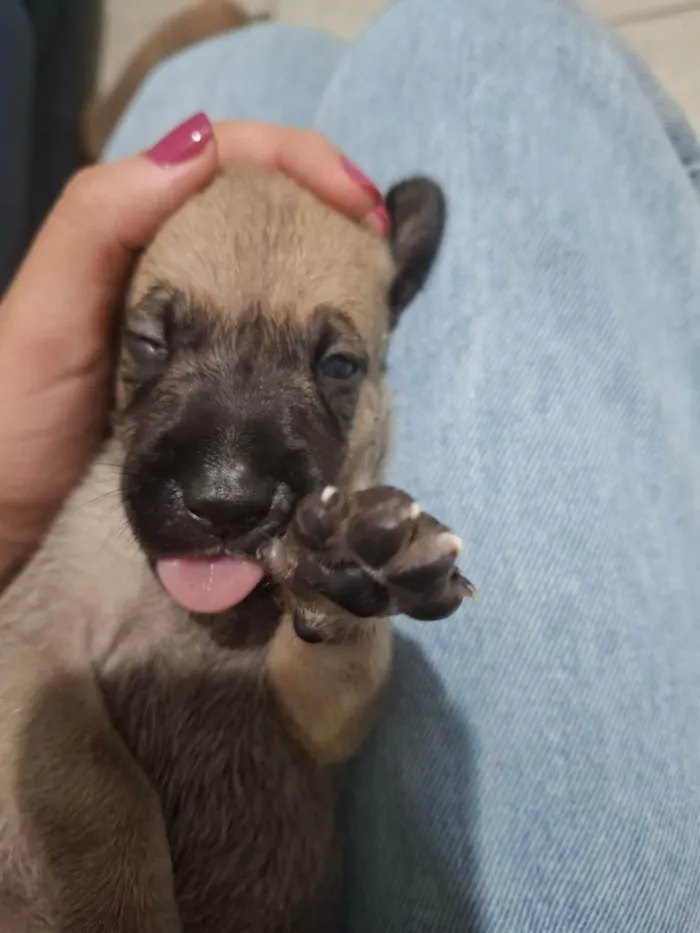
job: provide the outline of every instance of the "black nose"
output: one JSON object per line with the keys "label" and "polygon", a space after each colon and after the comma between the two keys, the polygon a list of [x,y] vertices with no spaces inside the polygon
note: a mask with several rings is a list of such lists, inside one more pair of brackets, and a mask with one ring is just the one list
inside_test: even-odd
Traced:
{"label": "black nose", "polygon": [[240,536],[258,527],[270,513],[278,483],[271,478],[262,476],[251,467],[242,462],[224,469],[204,469],[183,487],[184,503],[191,514],[209,526],[213,532],[222,537]]}

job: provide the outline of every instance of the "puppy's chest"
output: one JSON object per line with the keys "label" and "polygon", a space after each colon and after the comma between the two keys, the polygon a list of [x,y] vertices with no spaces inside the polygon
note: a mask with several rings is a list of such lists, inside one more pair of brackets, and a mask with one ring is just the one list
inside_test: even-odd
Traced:
{"label": "puppy's chest", "polygon": [[211,650],[204,653],[199,664],[183,666],[161,656],[126,667],[101,679],[111,720],[159,795],[168,834],[177,898],[185,933],[261,933],[321,929],[325,922],[325,906],[332,884],[334,857],[334,790],[331,772],[314,763],[286,732],[264,678],[264,648],[228,650],[212,643]]}

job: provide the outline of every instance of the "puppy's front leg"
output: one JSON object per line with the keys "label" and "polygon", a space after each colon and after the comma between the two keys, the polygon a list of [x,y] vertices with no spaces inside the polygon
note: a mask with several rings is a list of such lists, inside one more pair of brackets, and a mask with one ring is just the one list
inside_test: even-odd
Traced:
{"label": "puppy's front leg", "polygon": [[474,598],[475,590],[454,565],[462,546],[458,538],[434,518],[423,513],[409,495],[385,485],[346,496],[331,488],[308,497],[300,506],[285,537],[270,544],[265,556],[270,571],[287,595],[288,611],[269,648],[268,669],[273,690],[295,733],[316,759],[338,762],[350,756],[361,741],[371,721],[375,701],[388,675],[391,655],[389,616],[402,613],[424,621],[443,618],[455,612],[465,597]]}
{"label": "puppy's front leg", "polygon": [[40,687],[21,737],[17,798],[19,814],[51,921],[50,929],[62,933],[179,933],[180,923],[175,903],[169,849],[158,799],[107,718],[99,691],[91,677],[56,673]]}

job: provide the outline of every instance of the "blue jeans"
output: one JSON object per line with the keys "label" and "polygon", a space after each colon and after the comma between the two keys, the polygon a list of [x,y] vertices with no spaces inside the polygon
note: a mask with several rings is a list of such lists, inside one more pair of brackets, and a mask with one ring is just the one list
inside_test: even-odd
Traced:
{"label": "blue jeans", "polygon": [[111,142],[110,156],[138,149],[199,107],[214,117],[246,117],[314,125],[332,138],[383,186],[418,170],[439,179],[448,194],[448,235],[429,286],[400,324],[390,359],[399,423],[391,477],[466,538],[465,570],[479,588],[483,602],[440,624],[399,621],[396,671],[381,721],[352,772],[346,805],[349,844],[346,926],[353,933],[681,933],[700,929],[700,203],[694,181],[700,174],[700,150],[685,123],[631,56],[597,23],[563,0],[400,0],[351,47],[316,33],[267,24],[210,41],[157,70]]}

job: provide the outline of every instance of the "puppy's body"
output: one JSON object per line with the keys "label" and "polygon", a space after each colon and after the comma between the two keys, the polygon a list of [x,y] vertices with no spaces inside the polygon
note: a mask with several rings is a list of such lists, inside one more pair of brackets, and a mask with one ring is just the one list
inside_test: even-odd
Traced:
{"label": "puppy's body", "polygon": [[[26,898],[27,916],[37,914],[49,877],[59,889],[83,873],[85,889],[77,918],[54,916],[51,897],[46,899],[47,930],[99,929],[96,918],[109,915],[112,880],[124,873],[124,886],[144,884],[136,899],[162,897],[163,915],[153,927],[124,924],[120,929],[189,930],[211,931],[332,929],[328,909],[336,880],[333,821],[333,770],[317,761],[291,735],[271,691],[266,663],[269,639],[280,624],[280,611],[272,599],[256,598],[249,611],[253,618],[195,619],[168,599],[142,558],[115,503],[114,468],[99,461],[38,558],[1,605],[3,653],[0,669],[2,755],[14,774],[3,774],[2,839],[22,839],[21,851],[9,846],[4,883]],[[157,823],[144,841],[162,872],[163,893],[148,888],[131,841],[122,846],[130,809]],[[144,781],[129,774],[124,802],[121,790],[114,810],[106,805],[100,771],[130,771],[135,762]],[[93,825],[91,844],[85,853],[71,851],[88,823]],[[105,761],[104,730],[117,731],[110,759]],[[165,909],[172,882],[179,910]],[[104,455],[111,464],[114,449]]]}
{"label": "puppy's body", "polygon": [[[382,370],[390,310],[385,304],[394,271],[386,246],[279,177],[246,169],[223,176],[165,227],[136,270],[125,324],[147,329],[124,341],[115,435],[65,509],[39,553],[0,600],[0,916],[4,933],[108,931],[112,933],[310,933],[333,930],[338,880],[337,843],[334,822],[335,770],[359,745],[390,665],[388,612],[400,609],[428,619],[451,612],[469,590],[453,570],[454,540],[399,492],[371,490],[384,455],[387,412]],[[269,576],[237,609],[213,615],[191,614],[175,605],[156,579],[151,564],[184,550],[209,556],[215,546],[262,554]],[[202,517],[201,478],[215,472],[219,488],[224,463],[227,496]],[[248,516],[251,498],[274,472],[270,511]],[[404,583],[433,561],[440,571],[418,588]],[[326,357],[313,382],[307,358],[321,342]],[[362,377],[347,378],[347,353],[362,357]],[[328,357],[328,345],[340,342],[346,355]],[[200,498],[189,500],[193,475]],[[340,492],[319,495],[329,482]]]}

